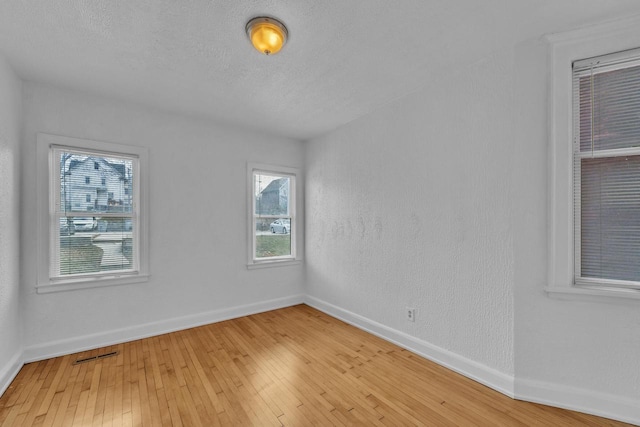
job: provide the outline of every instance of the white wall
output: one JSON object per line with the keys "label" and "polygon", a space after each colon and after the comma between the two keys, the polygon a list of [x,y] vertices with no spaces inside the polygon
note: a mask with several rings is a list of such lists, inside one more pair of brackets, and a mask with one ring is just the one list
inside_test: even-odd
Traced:
{"label": "white wall", "polygon": [[[521,398],[640,423],[640,300],[562,300],[550,298],[543,289],[547,286],[548,71],[546,43],[532,39],[468,67],[426,76],[425,89],[308,143],[306,156],[307,244],[307,291],[311,304],[419,351],[493,387]],[[416,307],[416,323],[404,320],[405,307]]]}
{"label": "white wall", "polygon": [[[25,356],[27,360],[161,332],[288,304],[300,298],[304,276],[302,265],[247,271],[247,219],[246,166],[248,161],[277,164],[301,168],[304,160],[302,143],[296,141],[243,131],[229,127],[152,110],[134,105],[25,82],[24,95],[25,120],[22,169],[24,182],[23,217],[23,283],[25,298]],[[35,140],[38,132],[148,147],[150,165],[150,258],[151,278],[148,283],[36,295],[36,255]]]}
{"label": "white wall", "polygon": [[[308,143],[306,171],[307,229],[307,291],[311,297],[339,308],[390,328],[392,334],[405,333],[419,340],[428,356],[459,356],[462,364],[476,364],[487,373],[494,370],[509,377],[513,374],[513,283],[514,263],[512,215],[515,195],[511,180],[514,152],[514,133],[511,118],[512,105],[513,55],[506,51],[465,68],[436,75],[425,75],[425,89]],[[416,308],[415,324],[405,321],[405,307]]]}
{"label": "white wall", "polygon": [[20,237],[19,232],[20,217],[19,213],[20,201],[20,149],[21,99],[21,83],[4,58],[0,54],[0,396],[8,384],[7,381],[11,379],[21,365],[19,358],[22,350],[22,326],[20,309],[19,266]]}
{"label": "white wall", "polygon": [[582,298],[566,300],[550,298],[543,290],[547,283],[547,206],[548,94],[547,79],[549,68],[546,43],[538,40],[524,43],[516,48],[516,69],[519,73],[515,121],[518,130],[517,137],[514,141],[516,155],[511,180],[522,191],[513,207],[513,237],[515,244],[515,354],[516,394],[520,397],[640,423],[640,300]]}

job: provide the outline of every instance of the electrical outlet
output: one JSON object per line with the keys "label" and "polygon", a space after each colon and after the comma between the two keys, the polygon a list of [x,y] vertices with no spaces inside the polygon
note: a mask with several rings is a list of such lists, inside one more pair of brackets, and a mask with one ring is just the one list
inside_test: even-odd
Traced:
{"label": "electrical outlet", "polygon": [[411,308],[407,307],[406,310],[406,317],[407,321],[414,322],[415,322],[415,308]]}

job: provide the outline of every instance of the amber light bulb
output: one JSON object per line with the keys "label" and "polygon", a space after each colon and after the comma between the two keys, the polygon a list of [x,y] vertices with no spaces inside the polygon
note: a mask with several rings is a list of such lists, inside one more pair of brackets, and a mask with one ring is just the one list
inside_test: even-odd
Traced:
{"label": "amber light bulb", "polygon": [[286,42],[288,33],[286,27],[280,22],[272,18],[262,17],[252,19],[248,24],[246,28],[247,34],[256,50],[266,55],[273,55],[280,51]]}

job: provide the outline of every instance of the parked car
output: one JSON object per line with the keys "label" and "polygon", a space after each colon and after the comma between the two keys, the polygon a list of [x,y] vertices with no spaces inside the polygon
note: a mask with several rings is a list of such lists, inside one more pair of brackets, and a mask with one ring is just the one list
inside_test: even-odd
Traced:
{"label": "parked car", "polygon": [[277,233],[288,234],[290,231],[290,219],[278,219],[276,220],[270,224],[270,229],[272,233]]}
{"label": "parked car", "polygon": [[130,218],[110,217],[103,217],[98,219],[96,223],[96,229],[100,232],[115,232],[132,231],[132,221]]}
{"label": "parked car", "polygon": [[75,227],[75,231],[94,231],[97,227],[97,221],[95,218],[87,217],[76,217],[72,220]]}
{"label": "parked car", "polygon": [[75,226],[71,218],[60,218],[60,222],[59,220],[60,225],[59,230],[60,228],[60,235],[65,236],[71,235],[75,234]]}

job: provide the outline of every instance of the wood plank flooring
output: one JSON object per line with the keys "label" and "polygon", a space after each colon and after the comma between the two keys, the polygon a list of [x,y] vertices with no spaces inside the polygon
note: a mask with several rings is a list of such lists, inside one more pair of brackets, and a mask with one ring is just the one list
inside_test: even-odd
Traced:
{"label": "wood plank flooring", "polygon": [[[626,424],[570,411],[514,400],[398,347],[304,305],[292,307],[25,365],[0,401],[0,426],[15,426],[319,426],[345,425],[384,426],[422,425],[431,426],[622,426]],[[74,365],[75,360],[107,353],[118,350],[118,355]]]}

